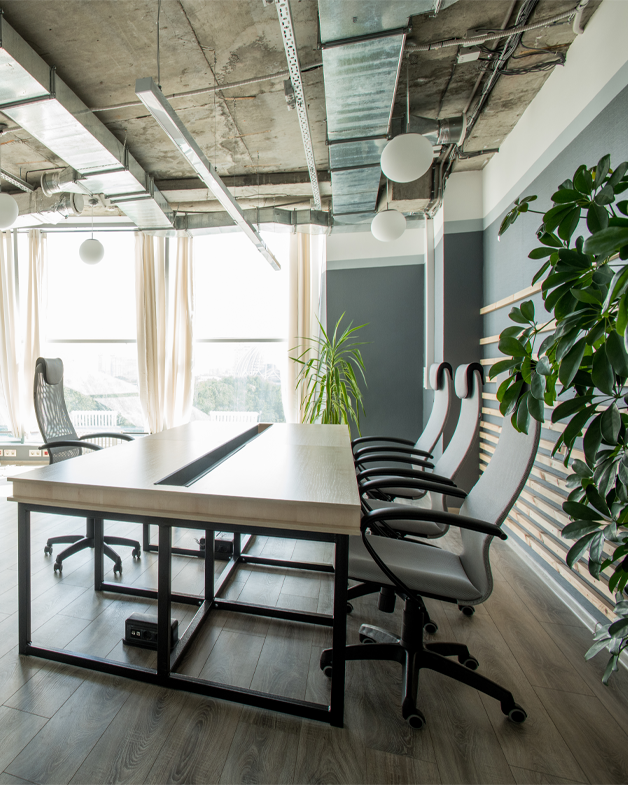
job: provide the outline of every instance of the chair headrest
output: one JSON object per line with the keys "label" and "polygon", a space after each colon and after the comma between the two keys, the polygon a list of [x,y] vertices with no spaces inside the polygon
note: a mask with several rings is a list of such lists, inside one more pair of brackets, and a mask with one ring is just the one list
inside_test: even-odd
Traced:
{"label": "chair headrest", "polygon": [[449,374],[450,379],[452,378],[453,374],[452,368],[450,364],[446,362],[439,363],[434,363],[430,366],[429,377],[430,386],[435,390],[440,389],[444,386],[445,373]]}
{"label": "chair headrest", "polygon": [[36,364],[43,364],[44,372],[44,378],[47,384],[54,385],[58,384],[62,381],[63,375],[63,361],[59,358],[50,359],[42,358],[38,358]]}
{"label": "chair headrest", "polygon": [[455,380],[455,391],[457,396],[461,399],[468,398],[474,393],[475,377],[476,371],[479,375],[479,383],[481,387],[484,382],[483,368],[478,362],[461,365],[456,369]]}

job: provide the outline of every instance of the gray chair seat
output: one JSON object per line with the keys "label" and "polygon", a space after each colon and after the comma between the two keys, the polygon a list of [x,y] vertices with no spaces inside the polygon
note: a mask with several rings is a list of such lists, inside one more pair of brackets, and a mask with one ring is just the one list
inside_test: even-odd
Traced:
{"label": "gray chair seat", "polygon": [[[450,552],[436,548],[411,542],[367,535],[370,543],[382,560],[400,580],[413,590],[420,594],[430,594],[451,597],[468,603],[482,599],[482,592],[477,589],[468,577],[458,556]],[[379,568],[364,545],[361,537],[352,537],[350,541],[349,554],[349,578],[392,586],[390,580]]]}
{"label": "gray chair seat", "polygon": [[[393,523],[393,528],[407,534],[428,537],[439,537],[449,528],[445,525],[427,521],[419,521],[408,519],[395,519]],[[403,509],[408,507],[408,505],[393,503],[369,498],[366,502],[371,510],[388,509]],[[421,508],[426,509],[432,509],[432,502],[430,492],[424,497],[414,502],[410,508],[411,509]]]}

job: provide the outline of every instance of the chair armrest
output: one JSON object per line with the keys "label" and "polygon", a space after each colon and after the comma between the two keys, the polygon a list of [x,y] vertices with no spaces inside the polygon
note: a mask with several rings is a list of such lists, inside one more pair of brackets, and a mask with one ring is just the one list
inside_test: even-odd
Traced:
{"label": "chair armrest", "polygon": [[414,455],[426,458],[432,458],[431,454],[425,451],[416,449],[414,447],[400,446],[390,446],[383,445],[379,446],[364,447],[354,452],[354,457],[356,461],[363,455],[369,454],[375,452],[393,452],[401,454],[405,454]]}
{"label": "chair armrest", "polygon": [[100,432],[98,433],[92,433],[79,437],[80,440],[86,439],[103,438],[115,438],[120,439],[126,441],[132,441],[135,439],[131,436],[126,434],[121,433],[109,432]]}
{"label": "chair armrest", "polygon": [[425,510],[408,506],[407,508],[401,509],[396,508],[376,510],[363,515],[361,525],[363,531],[372,524],[376,524],[380,521],[409,520],[426,521],[449,525],[463,529],[467,529],[494,536],[506,541],[507,536],[499,526],[477,519],[450,513],[434,510]]}
{"label": "chair armrest", "polygon": [[[434,464],[412,456],[390,455],[387,453],[373,453],[355,460],[356,465],[361,465],[367,463],[371,463],[376,462],[381,463],[382,461],[402,463],[407,464],[409,463],[431,469],[434,468]],[[391,469],[390,471],[395,471],[397,470]]]}
{"label": "chair armrest", "polygon": [[400,477],[392,477],[388,479],[372,480],[368,482],[360,484],[359,489],[361,493],[368,493],[373,490],[384,491],[388,488],[405,488],[424,491],[432,491],[439,494],[461,498],[466,498],[467,493],[461,489],[456,487],[440,483],[433,483],[428,480],[424,480],[408,479]]}
{"label": "chair armrest", "polygon": [[38,449],[43,450],[48,450],[59,447],[66,447],[85,448],[95,450],[99,450],[103,449],[101,446],[78,440],[64,440],[44,444]]}
{"label": "chair armrest", "polygon": [[382,476],[387,478],[394,477],[401,477],[410,479],[414,479],[418,482],[424,481],[441,484],[448,486],[457,487],[455,483],[449,478],[443,476],[410,469],[388,469],[384,467],[371,469],[366,469],[360,472],[357,476],[358,483],[360,483],[368,477]]}
{"label": "chair armrest", "polygon": [[353,439],[351,443],[352,448],[360,444],[363,444],[367,442],[389,442],[408,445],[409,446],[414,446],[415,442],[405,439],[396,437],[376,436],[366,436]]}

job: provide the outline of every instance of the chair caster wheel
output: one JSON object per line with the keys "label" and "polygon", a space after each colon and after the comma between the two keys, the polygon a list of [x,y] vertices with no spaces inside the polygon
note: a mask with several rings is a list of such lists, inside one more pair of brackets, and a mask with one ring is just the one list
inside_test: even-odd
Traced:
{"label": "chair caster wheel", "polygon": [[464,666],[470,670],[475,671],[479,668],[479,662],[475,657],[470,656],[465,659],[459,659],[459,662]]}
{"label": "chair caster wheel", "polygon": [[373,644],[376,642],[372,638],[366,635],[360,633],[359,638],[360,643],[365,644]]}
{"label": "chair caster wheel", "polygon": [[51,555],[53,551],[53,547],[51,546],[46,545],[45,547],[44,545],[44,554],[47,555]]}
{"label": "chair caster wheel", "polygon": [[516,724],[522,724],[527,718],[527,714],[523,708],[520,705],[516,704],[507,712],[502,709],[507,716],[509,720]]}
{"label": "chair caster wheel", "polygon": [[469,617],[473,616],[475,612],[475,608],[473,606],[459,605],[459,609],[465,616]]}
{"label": "chair caster wheel", "polygon": [[326,677],[331,678],[332,676],[333,670],[332,665],[327,665],[322,669],[323,673]]}
{"label": "chair caster wheel", "polygon": [[347,602],[346,611],[347,614],[351,614],[354,609],[353,605],[349,602]]}
{"label": "chair caster wheel", "polygon": [[417,708],[412,713],[408,714],[405,718],[409,725],[414,729],[419,730],[426,726],[426,721],[425,716]]}
{"label": "chair caster wheel", "polygon": [[332,650],[325,650],[321,653],[319,665],[325,676],[330,678],[332,674]]}
{"label": "chair caster wheel", "polygon": [[426,634],[433,635],[438,631],[438,625],[434,622],[430,620],[424,624],[424,631]]}
{"label": "chair caster wheel", "polygon": [[132,551],[132,557],[135,559],[139,560],[141,557],[141,550],[138,546],[138,548],[134,548]]}
{"label": "chair caster wheel", "polygon": [[58,573],[61,574],[62,574],[62,563],[58,562],[55,562],[54,567],[54,573],[60,572]]}
{"label": "chair caster wheel", "polygon": [[113,570],[114,576],[117,574],[122,575],[122,564],[120,563],[115,563],[113,567]]}

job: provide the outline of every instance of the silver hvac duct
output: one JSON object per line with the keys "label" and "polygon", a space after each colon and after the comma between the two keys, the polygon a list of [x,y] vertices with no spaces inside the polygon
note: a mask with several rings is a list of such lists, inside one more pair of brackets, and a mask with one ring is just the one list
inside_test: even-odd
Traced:
{"label": "silver hvac duct", "polygon": [[155,186],[153,181],[125,147],[56,74],[4,19],[0,11],[0,110],[78,172],[87,193],[102,193],[108,197],[141,229],[173,229],[173,214],[166,200]]}
{"label": "silver hvac duct", "polygon": [[416,115],[410,115],[410,121],[407,131],[411,133],[417,133],[426,137],[434,147],[440,145],[460,144],[464,136],[466,128],[466,117],[462,115],[439,120],[423,117]]}
{"label": "silver hvac duct", "polygon": [[[261,231],[269,230],[274,232],[287,233],[328,234],[330,230],[331,218],[330,213],[313,209],[307,210],[288,210],[280,208],[267,207],[267,208],[243,210],[244,217]],[[207,213],[178,214],[175,219],[175,229],[187,232],[191,236],[238,232],[240,230],[226,210]]]}
{"label": "silver hvac duct", "polygon": [[457,0],[396,0],[392,2],[377,0],[318,0],[321,43],[323,58],[333,212],[335,216],[342,214],[371,213],[375,210],[381,175],[380,158],[391,132],[392,113],[405,41],[410,17],[436,11],[453,4]]}
{"label": "silver hvac duct", "polygon": [[45,196],[50,196],[56,193],[65,192],[70,192],[88,195],[91,193],[88,188],[79,182],[80,176],[78,172],[70,166],[64,169],[51,172],[45,172],[41,177],[41,189]]}
{"label": "silver hvac duct", "polygon": [[19,207],[19,215],[32,215],[36,217],[45,216],[48,222],[55,223],[51,218],[56,215],[65,218],[80,216],[84,212],[85,202],[83,195],[78,193],[67,193],[45,194],[40,188],[32,192],[13,195]]}

